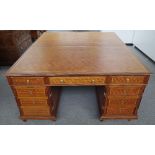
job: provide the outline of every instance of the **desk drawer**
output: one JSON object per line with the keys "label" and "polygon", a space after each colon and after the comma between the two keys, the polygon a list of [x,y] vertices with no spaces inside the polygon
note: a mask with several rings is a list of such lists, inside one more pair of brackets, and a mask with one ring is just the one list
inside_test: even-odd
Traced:
{"label": "desk drawer", "polygon": [[21,99],[17,99],[19,104],[22,106],[45,106],[43,105],[47,106],[50,102],[51,103],[49,99],[40,99],[36,98],[38,99],[34,98],[19,98]]}
{"label": "desk drawer", "polygon": [[17,96],[20,97],[45,97],[50,93],[50,89],[47,87],[32,87],[18,86],[14,86],[16,87],[12,87],[14,91],[15,91]]}
{"label": "desk drawer", "polygon": [[145,86],[108,86],[110,87],[106,87],[106,93],[109,95],[141,95],[143,92],[145,88]]}
{"label": "desk drawer", "polygon": [[130,107],[137,105],[138,102],[140,101],[141,97],[137,96],[115,96],[117,97],[113,96],[106,96],[106,100],[108,107],[116,107],[117,106],[122,107],[129,106],[127,107],[132,106]]}
{"label": "desk drawer", "polygon": [[9,80],[10,84],[13,85],[43,85],[44,83],[44,78],[42,77],[10,77]]}
{"label": "desk drawer", "polygon": [[107,106],[103,107],[105,106],[102,107],[105,112],[106,115],[133,115],[135,113],[138,106],[140,102],[141,98],[140,98],[137,96],[129,96],[113,97],[109,96],[111,97],[106,97],[105,104]]}
{"label": "desk drawer", "polygon": [[126,108],[107,108],[106,115],[113,115],[111,116],[116,115],[121,115],[119,116],[126,115],[134,115],[134,113],[135,109],[131,107],[130,108],[128,107]]}
{"label": "desk drawer", "polygon": [[57,85],[101,85],[106,83],[106,77],[103,76],[99,77],[101,76],[89,77],[82,76],[78,77],[50,77],[49,80],[49,84],[54,85],[54,86]]}
{"label": "desk drawer", "polygon": [[21,113],[24,117],[25,116],[41,116],[39,117],[44,116],[51,116],[50,108],[47,106],[39,106],[35,107],[29,106],[30,107],[26,106],[22,106],[20,107]]}
{"label": "desk drawer", "polygon": [[148,81],[148,76],[111,76],[110,79],[110,83],[115,84],[146,84]]}

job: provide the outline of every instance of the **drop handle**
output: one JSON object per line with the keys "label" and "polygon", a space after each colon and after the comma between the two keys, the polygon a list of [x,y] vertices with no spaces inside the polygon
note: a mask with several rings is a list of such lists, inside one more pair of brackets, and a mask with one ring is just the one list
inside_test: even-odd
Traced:
{"label": "drop handle", "polygon": [[130,80],[129,78],[126,79],[128,83]]}
{"label": "drop handle", "polygon": [[64,83],[64,80],[60,80],[61,83]]}
{"label": "drop handle", "polygon": [[95,80],[91,80],[92,83],[95,83]]}

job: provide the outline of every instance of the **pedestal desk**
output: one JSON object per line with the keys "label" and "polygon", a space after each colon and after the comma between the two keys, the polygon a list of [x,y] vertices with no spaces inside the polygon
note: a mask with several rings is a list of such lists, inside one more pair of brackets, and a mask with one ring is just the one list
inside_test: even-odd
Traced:
{"label": "pedestal desk", "polygon": [[20,117],[22,120],[33,119],[48,119],[55,120],[58,106],[61,88],[63,86],[95,86],[100,114],[100,120],[107,119],[137,119],[137,111],[145,88],[148,82],[149,76],[149,72],[114,33],[92,32],[45,32],[19,59],[8,71],[6,75],[9,83],[15,96],[20,112]]}

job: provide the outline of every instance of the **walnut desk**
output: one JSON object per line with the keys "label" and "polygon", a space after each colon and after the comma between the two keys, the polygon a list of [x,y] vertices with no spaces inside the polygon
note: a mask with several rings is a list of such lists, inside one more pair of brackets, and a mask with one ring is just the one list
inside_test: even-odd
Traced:
{"label": "walnut desk", "polygon": [[137,111],[145,88],[149,78],[149,72],[123,43],[119,39],[114,33],[92,32],[46,32],[36,41],[8,71],[6,74],[8,81],[12,89],[20,111],[20,117],[22,120],[33,119],[50,119],[55,120],[60,94],[61,86],[95,86],[98,102],[100,114],[100,120],[107,119],[137,119]]}

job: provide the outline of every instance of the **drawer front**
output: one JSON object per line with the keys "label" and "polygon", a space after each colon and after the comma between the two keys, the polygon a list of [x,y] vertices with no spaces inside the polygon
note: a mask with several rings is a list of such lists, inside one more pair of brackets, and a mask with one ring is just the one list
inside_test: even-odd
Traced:
{"label": "drawer front", "polygon": [[109,108],[114,107],[123,107],[121,108],[130,107],[135,107],[140,100],[141,98],[134,96],[128,96],[130,97],[126,96],[122,96],[124,97],[110,97],[106,98],[106,102],[108,103],[108,107],[111,107]]}
{"label": "drawer front", "polygon": [[96,77],[98,76],[92,77],[85,77],[82,76],[78,77],[50,77],[49,80],[49,84],[54,85],[104,85],[106,82],[106,77],[102,76],[103,77]]}
{"label": "drawer front", "polygon": [[44,106],[32,107],[27,107],[21,106],[23,107],[20,107],[22,115],[25,116],[50,116],[51,114],[49,107]]}
{"label": "drawer front", "polygon": [[48,99],[41,99],[27,98],[19,98],[21,99],[17,99],[19,104],[22,106],[44,106],[45,105],[46,106],[50,103]]}
{"label": "drawer front", "polygon": [[147,76],[111,76],[110,79],[110,83],[115,84],[146,84],[148,80]]}
{"label": "drawer front", "polygon": [[133,108],[107,108],[106,115],[121,115],[119,116],[126,115],[134,115],[134,113],[135,109]]}
{"label": "drawer front", "polygon": [[48,95],[49,89],[45,87],[28,87],[16,86],[18,87],[13,87],[14,91],[15,90],[18,97],[43,97]]}
{"label": "drawer front", "polygon": [[106,90],[107,94],[112,95],[141,95],[143,92],[145,88],[144,86],[109,86],[111,87],[106,87]]}
{"label": "drawer front", "polygon": [[12,78],[8,78],[10,79],[10,83],[14,85],[43,85],[44,83],[44,78],[42,77],[10,77]]}

